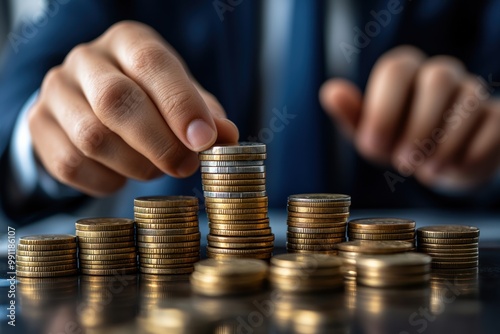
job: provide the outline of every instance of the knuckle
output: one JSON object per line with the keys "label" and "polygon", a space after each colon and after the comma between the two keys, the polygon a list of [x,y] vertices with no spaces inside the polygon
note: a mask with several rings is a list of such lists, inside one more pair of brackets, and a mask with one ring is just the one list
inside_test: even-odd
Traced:
{"label": "knuckle", "polygon": [[421,82],[425,85],[428,85],[434,87],[438,87],[457,86],[459,79],[459,75],[461,71],[457,65],[451,63],[451,61],[445,61],[442,56],[438,59],[433,59],[423,64],[419,74]]}
{"label": "knuckle", "polygon": [[93,52],[92,51],[92,47],[87,43],[81,43],[74,47],[68,54],[65,59],[65,63],[74,63],[80,60],[81,59],[85,59],[89,57]]}
{"label": "knuckle", "polygon": [[52,68],[51,68],[46,74],[44,78],[41,90],[42,94],[46,89],[48,87],[58,87],[63,79],[64,76],[62,67],[60,66],[56,66]]}
{"label": "knuckle", "polygon": [[109,35],[126,34],[130,33],[131,32],[137,31],[137,29],[143,29],[147,28],[147,25],[141,23],[136,21],[130,20],[125,20],[116,23],[109,27],[106,33]]}
{"label": "knuckle", "polygon": [[96,90],[93,100],[96,114],[101,117],[103,121],[109,121],[113,123],[126,117],[139,102],[141,95],[137,87],[126,80],[114,77],[109,79]]}
{"label": "knuckle", "polygon": [[81,150],[84,155],[89,156],[94,156],[98,154],[102,144],[104,140],[105,132],[104,127],[94,122],[81,121],[76,124],[75,129],[76,134],[75,139],[75,145]]}
{"label": "knuckle", "polygon": [[55,174],[54,176],[64,183],[71,183],[75,181],[77,177],[78,173],[78,169],[82,162],[82,157],[75,151],[71,150],[67,150],[60,153],[54,160],[54,168]]}
{"label": "knuckle", "polygon": [[185,115],[187,111],[190,111],[193,98],[192,93],[187,89],[183,89],[175,88],[177,89],[172,89],[165,93],[162,102],[161,106],[166,115],[170,120],[175,122],[176,120],[180,119]]}
{"label": "knuckle", "polygon": [[131,70],[139,75],[146,73],[150,73],[150,71],[156,68],[160,65],[164,64],[168,61],[167,59],[165,50],[161,48],[155,43],[150,43],[130,52],[129,65]]}

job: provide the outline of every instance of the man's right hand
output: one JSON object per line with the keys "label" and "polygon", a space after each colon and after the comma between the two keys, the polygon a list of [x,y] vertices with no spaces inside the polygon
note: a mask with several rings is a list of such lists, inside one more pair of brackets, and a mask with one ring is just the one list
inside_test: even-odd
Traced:
{"label": "man's right hand", "polygon": [[59,181],[92,196],[101,196],[109,194],[121,188],[128,178],[140,180],[149,180],[165,173],[175,177],[186,177],[194,173],[198,167],[197,152],[207,149],[217,141],[232,143],[238,141],[238,131],[235,125],[227,119],[223,109],[215,97],[206,91],[191,77],[179,56],[152,28],[136,22],[123,22],[114,25],[101,36],[92,42],[75,47],[68,55],[63,64],[50,70],[44,79],[38,100],[30,111],[29,126],[36,155],[48,172]]}

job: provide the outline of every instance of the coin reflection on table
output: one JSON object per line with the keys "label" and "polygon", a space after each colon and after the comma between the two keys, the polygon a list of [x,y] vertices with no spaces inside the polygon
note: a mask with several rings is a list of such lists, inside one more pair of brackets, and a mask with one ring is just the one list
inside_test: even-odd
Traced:
{"label": "coin reflection on table", "polygon": [[137,295],[138,291],[137,286],[137,279],[136,275],[126,275],[102,276],[94,276],[82,275],[80,280],[81,298],[79,305],[78,312],[80,323],[86,330],[92,329],[94,331],[97,329],[103,329],[132,321],[136,315]]}
{"label": "coin reflection on table", "polygon": [[191,288],[189,282],[189,275],[162,275],[140,274],[140,314],[142,316],[147,316],[149,311],[155,308],[157,308],[165,301],[175,298],[188,298],[191,294]]}
{"label": "coin reflection on table", "polygon": [[452,304],[458,298],[472,298],[477,296],[479,292],[478,273],[478,268],[469,268],[465,269],[435,269],[432,271],[430,283],[431,290],[430,309],[433,314],[441,314],[448,305]]}

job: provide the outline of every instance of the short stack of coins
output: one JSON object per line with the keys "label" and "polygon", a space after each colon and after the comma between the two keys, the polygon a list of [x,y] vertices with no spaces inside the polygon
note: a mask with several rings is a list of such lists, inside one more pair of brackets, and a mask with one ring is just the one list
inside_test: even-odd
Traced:
{"label": "short stack of coins", "polygon": [[68,276],[77,274],[78,270],[76,254],[77,254],[77,244],[75,235],[55,234],[49,234],[47,235],[36,235],[21,237],[17,246],[16,263],[16,268],[17,276],[24,277],[38,278]]}
{"label": "short stack of coins", "polygon": [[281,254],[271,258],[271,263],[269,279],[273,287],[285,292],[296,293],[301,293],[325,291],[337,289],[343,286],[343,276],[341,270],[342,261],[339,257],[323,254]]}
{"label": "short stack of coins", "polygon": [[404,286],[421,285],[429,282],[430,278],[431,264],[431,257],[427,255],[414,252],[384,255],[368,255],[360,256],[356,262],[356,280],[358,284],[364,285],[377,288],[404,287]]}
{"label": "short stack of coins", "polygon": [[469,268],[477,267],[479,256],[478,245],[480,230],[476,227],[472,226],[450,225],[443,225],[439,226],[432,226],[422,227],[417,230],[418,251],[432,256],[432,268],[452,269]]}
{"label": "short stack of coins", "polygon": [[157,275],[190,274],[194,269],[193,264],[200,259],[200,236],[198,216],[199,207],[197,198],[193,196],[151,196],[149,197],[139,197],[134,200],[134,218],[137,228],[137,241],[140,270],[143,274]]}
{"label": "short stack of coins", "polygon": [[78,238],[80,270],[82,274],[103,276],[121,274],[129,274],[136,273],[137,269],[137,254],[135,244],[135,232],[133,220],[124,218],[88,218],[78,220],[75,225]]}
{"label": "short stack of coins", "polygon": [[199,294],[210,296],[221,296],[245,293],[257,292],[263,289],[268,272],[268,266],[263,260],[253,259],[233,259],[229,258],[224,260],[208,259],[198,262],[195,266],[195,270],[191,275],[190,279],[193,291]]}
{"label": "short stack of coins", "polygon": [[335,249],[335,245],[345,241],[346,223],[349,216],[349,207],[351,203],[351,196],[340,194],[299,194],[289,196],[288,201],[288,214],[287,223],[288,227],[287,236],[287,251],[290,253],[321,253],[333,255],[338,254]]}
{"label": "short stack of coins", "polygon": [[268,198],[266,193],[264,160],[266,159],[266,144],[243,142],[233,146],[215,146],[198,154],[201,162],[202,182],[204,192],[206,209],[209,225],[207,256],[215,259],[240,258],[269,259],[272,255],[274,239],[269,223],[268,212]]}
{"label": "short stack of coins", "polygon": [[350,241],[359,240],[397,240],[410,242],[415,246],[415,228],[416,224],[415,221],[409,219],[391,218],[365,218],[363,219],[357,219],[349,221],[348,226],[348,236]]}
{"label": "short stack of coins", "polygon": [[393,254],[411,251],[415,249],[412,243],[401,241],[385,241],[363,240],[355,240],[357,241],[352,241],[341,243],[337,245],[338,253],[339,257],[343,259],[343,268],[344,278],[349,281],[356,281],[356,259],[364,255],[372,255]]}

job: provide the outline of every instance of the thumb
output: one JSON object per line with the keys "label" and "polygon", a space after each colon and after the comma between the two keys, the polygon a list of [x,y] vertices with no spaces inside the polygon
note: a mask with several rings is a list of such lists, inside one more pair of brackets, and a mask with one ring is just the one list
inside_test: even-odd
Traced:
{"label": "thumb", "polygon": [[323,107],[326,111],[334,120],[338,122],[342,130],[350,137],[352,137],[357,127],[360,117],[362,105],[362,95],[359,89],[352,83],[343,79],[330,79],[323,84],[320,90],[319,95],[320,101]]}
{"label": "thumb", "polygon": [[238,142],[239,137],[239,133],[238,129],[234,123],[228,119],[225,112],[223,108],[216,98],[211,94],[205,91],[200,91],[201,95],[205,102],[210,112],[213,117],[214,122],[217,129],[217,137],[216,144],[234,144]]}

